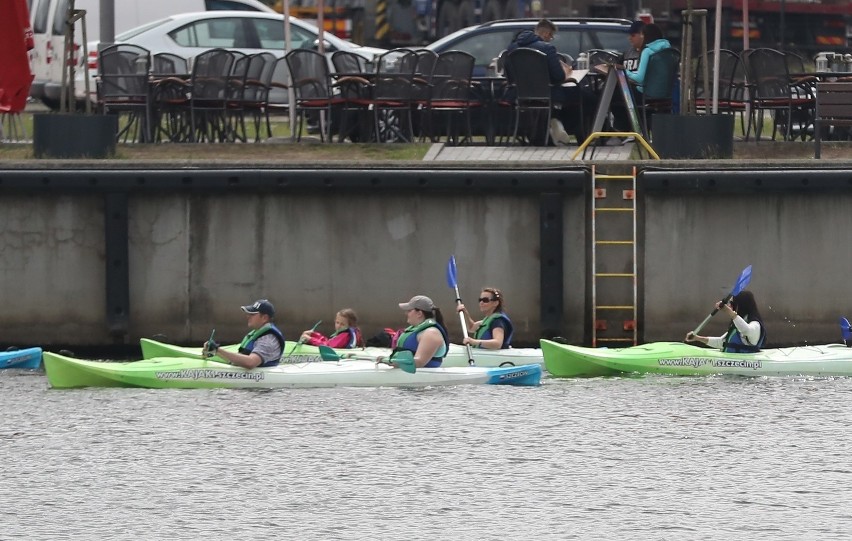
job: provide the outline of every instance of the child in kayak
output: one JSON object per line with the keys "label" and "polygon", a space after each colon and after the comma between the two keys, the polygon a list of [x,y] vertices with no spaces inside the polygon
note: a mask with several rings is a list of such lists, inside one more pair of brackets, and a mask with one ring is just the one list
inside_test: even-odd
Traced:
{"label": "child in kayak", "polygon": [[309,330],[304,331],[301,336],[300,342],[316,346],[322,345],[338,349],[349,349],[359,347],[364,347],[363,341],[360,330],[357,326],[357,316],[354,310],[349,308],[344,308],[337,312],[335,318],[335,331],[331,336],[327,337],[317,331]]}

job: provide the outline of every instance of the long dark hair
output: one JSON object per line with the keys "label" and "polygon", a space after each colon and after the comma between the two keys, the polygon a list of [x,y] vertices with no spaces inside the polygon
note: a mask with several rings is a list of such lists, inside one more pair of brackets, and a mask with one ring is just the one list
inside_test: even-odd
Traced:
{"label": "long dark hair", "polygon": [[759,321],[762,325],[762,318],[758,309],[753,293],[748,290],[743,290],[732,299],[732,305],[737,314],[749,321]]}
{"label": "long dark hair", "polygon": [[503,297],[502,293],[499,289],[492,287],[483,287],[482,290],[489,293],[493,295],[493,297],[497,300],[498,304],[496,308],[495,307],[495,312],[503,312],[504,310],[503,301]]}
{"label": "long dark hair", "polygon": [[440,325],[446,329],[443,316],[439,308],[433,307],[432,311],[421,311],[426,319],[434,319]]}
{"label": "long dark hair", "polygon": [[652,24],[647,24],[643,27],[642,32],[645,46],[650,43],[659,39],[663,39],[663,33],[659,26],[655,24],[651,23]]}

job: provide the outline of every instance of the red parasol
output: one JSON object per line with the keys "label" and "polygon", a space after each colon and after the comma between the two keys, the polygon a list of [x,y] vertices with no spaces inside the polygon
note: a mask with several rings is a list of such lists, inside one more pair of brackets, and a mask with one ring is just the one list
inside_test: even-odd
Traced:
{"label": "red parasol", "polygon": [[24,109],[33,77],[30,68],[27,51],[33,47],[31,30],[26,0],[0,0],[0,12],[7,15],[0,18],[0,83],[0,112],[18,112]]}

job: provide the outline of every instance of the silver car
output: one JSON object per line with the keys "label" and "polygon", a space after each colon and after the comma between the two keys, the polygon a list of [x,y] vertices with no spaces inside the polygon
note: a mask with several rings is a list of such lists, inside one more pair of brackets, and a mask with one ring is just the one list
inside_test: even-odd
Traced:
{"label": "silver car", "polygon": [[[190,60],[204,51],[215,48],[223,48],[250,54],[269,52],[279,57],[285,54],[284,16],[280,14],[238,11],[215,11],[179,14],[135,28],[116,36],[116,42],[127,43],[144,47],[153,55],[159,53],[172,53]],[[292,48],[318,49],[318,27],[290,16],[291,40]],[[361,46],[328,33],[323,34],[325,52],[329,55],[338,50],[352,51],[370,60],[386,50]],[[90,98],[96,100],[94,78],[97,72],[97,58],[98,42],[88,43],[89,50]],[[75,93],[81,100],[85,94],[82,73],[77,77]]]}

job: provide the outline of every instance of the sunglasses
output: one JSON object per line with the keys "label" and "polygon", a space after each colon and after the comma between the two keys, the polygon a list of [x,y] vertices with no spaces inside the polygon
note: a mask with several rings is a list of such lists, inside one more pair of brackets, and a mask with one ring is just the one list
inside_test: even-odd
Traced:
{"label": "sunglasses", "polygon": [[484,303],[493,302],[497,300],[496,298],[492,298],[482,297],[477,300],[481,303]]}

